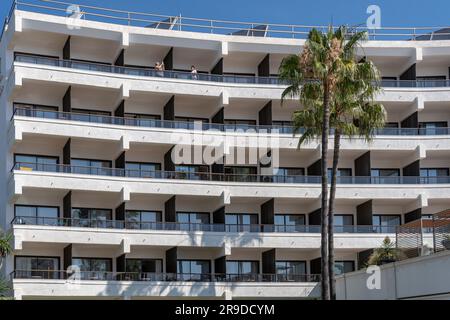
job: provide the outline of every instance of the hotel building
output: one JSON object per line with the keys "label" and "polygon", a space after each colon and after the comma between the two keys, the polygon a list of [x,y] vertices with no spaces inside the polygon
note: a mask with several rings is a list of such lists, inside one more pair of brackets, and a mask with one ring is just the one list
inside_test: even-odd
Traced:
{"label": "hotel building", "polygon": [[[14,253],[5,259],[3,274],[11,280],[15,299],[85,298],[90,299],[139,299],[188,298],[235,299],[320,298],[320,149],[316,141],[297,148],[298,138],[292,135],[291,116],[300,107],[297,100],[280,101],[285,84],[278,79],[278,69],[283,57],[301,52],[309,27],[253,24],[161,16],[82,7],[79,16],[67,17],[66,6],[57,1],[16,1],[7,19],[1,36],[0,169],[0,227],[13,233]],[[378,30],[358,53],[374,62],[383,76],[383,91],[377,98],[387,109],[387,125],[369,142],[343,139],[336,200],[335,229],[336,272],[341,273],[358,270],[387,235],[394,239],[396,226],[427,216],[450,207],[450,36],[437,30]],[[225,155],[238,150],[248,158],[256,153],[262,160],[255,163],[230,163],[218,157],[212,164],[201,158],[189,163],[176,163],[171,155],[178,146],[204,151],[213,139]],[[265,155],[277,155],[278,167],[268,173]],[[276,150],[265,143],[274,140],[279,144]],[[164,62],[164,70],[155,69],[156,62]]]}

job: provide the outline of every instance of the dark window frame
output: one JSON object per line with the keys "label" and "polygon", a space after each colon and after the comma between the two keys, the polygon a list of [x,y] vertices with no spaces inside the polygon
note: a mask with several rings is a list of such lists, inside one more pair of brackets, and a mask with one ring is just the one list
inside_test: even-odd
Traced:
{"label": "dark window frame", "polygon": [[[157,258],[125,258],[125,272],[132,272],[127,270],[127,262],[130,261],[159,261],[161,265],[161,269],[162,273],[164,271],[163,259]],[[143,273],[147,273],[142,271],[141,271]]]}
{"label": "dark window frame", "polygon": [[[246,275],[246,273],[241,273],[239,269],[241,269],[239,263],[245,262],[256,263],[257,265],[258,273],[256,274],[260,274],[261,270],[261,264],[259,260],[226,260],[226,263],[230,262],[234,263],[238,263],[238,273],[232,275]],[[226,269],[226,273],[229,274],[227,268]]]}
{"label": "dark window frame", "polygon": [[58,60],[62,59],[59,57],[61,56],[56,56],[40,54],[30,53],[26,52],[22,52],[18,51],[19,52],[14,51],[14,60],[16,60],[17,55],[29,56],[34,57],[32,56],[43,58],[48,58]]}
{"label": "dark window frame", "polygon": [[[57,259],[58,263],[57,270],[51,270],[54,271],[60,271],[61,262],[61,258],[58,256],[44,256],[26,255],[15,255],[14,258],[14,270],[16,270],[17,266],[17,258],[32,258],[53,259]],[[26,271],[25,269],[24,271]],[[32,271],[31,269],[30,271]]]}
{"label": "dark window frame", "polygon": [[[14,204],[14,217],[17,217],[16,212],[16,208],[19,207],[25,207],[42,208],[56,208],[58,212],[58,218],[60,218],[60,211],[61,211],[59,206],[55,206],[37,205],[28,205],[18,204]],[[37,211],[36,212],[37,214]]]}
{"label": "dark window frame", "polygon": [[[105,272],[114,272],[111,270],[115,269],[113,267],[113,263],[114,259],[112,258],[93,257],[84,257],[74,256],[76,257],[72,257],[72,259],[71,263],[73,264],[73,260],[75,259],[86,260],[102,260],[109,261],[111,269],[107,271],[104,271]],[[103,271],[99,271],[89,270],[89,272],[93,271],[94,272],[103,272]]]}
{"label": "dark window frame", "polygon": [[[77,108],[71,108],[71,113],[78,114],[88,115],[95,116],[112,116],[112,112],[108,111],[91,109]],[[99,114],[91,113],[92,112],[96,112],[101,114]]]}
{"label": "dark window frame", "polygon": [[[113,168],[112,163],[113,165],[113,161],[111,160],[93,159],[85,158],[71,158],[71,162],[73,160],[92,161],[107,162],[110,164],[110,169]],[[87,167],[91,167],[93,166],[89,166]],[[106,168],[108,168],[107,166]]]}
{"label": "dark window frame", "polygon": [[275,266],[278,263],[303,263],[305,268],[305,274],[290,274],[286,273],[282,274],[277,273],[278,269],[276,267],[276,274],[279,275],[283,275],[287,276],[292,275],[306,275],[307,273],[307,261],[305,260],[276,260],[275,262]]}
{"label": "dark window frame", "polygon": [[[56,159],[57,161],[56,165],[60,164],[59,163],[59,158],[61,157],[57,156],[43,155],[30,154],[14,153],[14,163],[16,163],[16,156],[36,157],[51,159]],[[36,164],[38,164],[37,161]]]}

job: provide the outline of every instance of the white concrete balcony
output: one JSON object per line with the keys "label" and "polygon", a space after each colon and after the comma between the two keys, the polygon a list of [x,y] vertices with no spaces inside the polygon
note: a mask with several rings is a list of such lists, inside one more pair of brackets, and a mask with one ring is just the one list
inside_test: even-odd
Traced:
{"label": "white concrete balcony", "polygon": [[[64,279],[55,279],[37,278],[22,279],[15,277],[14,272],[12,283],[14,295],[16,299],[85,298],[112,299],[154,299],[175,298],[179,299],[186,298],[216,299],[257,298],[261,299],[278,298],[318,298],[320,294],[320,286],[317,278],[310,275],[302,276],[302,279],[294,279],[283,282],[271,282],[269,278],[261,281],[264,276],[245,279],[228,279],[231,281],[223,281],[222,277],[205,282],[206,275],[202,275],[203,280],[198,281],[185,281],[181,279],[177,281],[158,281],[151,278],[163,278],[163,274],[150,277],[139,281],[121,280],[84,280],[77,281]],[[111,279],[116,278],[116,274],[111,274]],[[58,274],[58,271],[46,273]],[[121,277],[126,280],[126,274]]]}
{"label": "white concrete balcony", "polygon": [[[10,145],[22,140],[24,135],[47,136],[86,139],[93,139],[117,142],[119,148],[128,148],[130,144],[140,143],[153,144],[187,144],[208,146],[212,141],[214,145],[227,145],[232,148],[240,147],[257,148],[260,142],[257,138],[276,138],[280,149],[287,149],[294,150],[298,149],[298,137],[293,137],[293,127],[237,125],[228,125],[209,123],[197,124],[179,121],[151,120],[143,120],[101,116],[92,116],[73,113],[46,111],[34,112],[16,108],[9,131]],[[404,151],[413,154],[418,152],[450,150],[450,128],[424,129],[402,128],[387,128],[378,130],[373,140],[369,143],[359,139],[343,139],[341,143],[341,149],[359,151],[374,150]],[[302,146],[302,150],[317,150],[319,144],[313,141]],[[196,135],[201,135],[202,139],[192,139]]]}
{"label": "white concrete balcony", "polygon": [[[181,95],[192,95],[224,98],[224,104],[228,104],[228,99],[259,99],[276,100],[280,98],[285,86],[277,80],[263,80],[256,77],[238,82],[239,77],[231,76],[233,80],[213,81],[205,81],[215,79],[213,74],[203,79],[191,79],[190,75],[177,77],[168,71],[169,77],[156,76],[153,70],[148,74],[140,70],[133,72],[125,67],[107,66],[101,65],[93,68],[89,62],[86,67],[75,68],[78,64],[68,61],[26,56],[25,62],[18,61],[14,62],[10,78],[14,81],[7,85],[10,89],[22,85],[23,81],[43,81],[58,84],[74,85],[119,90],[122,97],[126,99],[130,96],[130,92],[144,92]],[[429,86],[427,81],[408,81],[404,84],[395,84],[394,88],[390,82],[376,99],[381,102],[403,102],[414,103],[419,97],[424,102],[435,102],[450,101],[450,87],[447,81],[442,82],[430,81]],[[125,70],[116,73],[115,70]]]}
{"label": "white concrete balcony", "polygon": [[[8,184],[8,190],[9,200],[22,195],[24,188],[41,188],[52,190],[94,191],[119,194],[122,199],[129,199],[130,194],[152,194],[198,196],[204,196],[219,199],[224,204],[228,204],[231,198],[240,198],[319,199],[321,190],[320,181],[320,176],[233,175],[209,173],[190,173],[165,171],[145,172],[138,174],[133,170],[129,171],[122,169],[80,167],[67,165],[43,164],[37,167],[30,164],[15,163]],[[398,199],[407,200],[425,205],[429,199],[444,200],[450,197],[450,181],[448,176],[438,177],[429,177],[404,176],[400,177],[339,177],[336,199],[364,200],[369,199]]]}
{"label": "white concrete balcony", "polygon": [[[67,245],[71,244],[115,246],[119,252],[129,252],[131,247],[172,246],[185,247],[204,247],[221,249],[226,248],[238,248],[269,249],[273,248],[284,249],[291,249],[320,250],[320,226],[298,226],[296,231],[282,230],[282,226],[244,225],[240,226],[218,225],[194,225],[171,223],[156,223],[152,225],[148,224],[141,229],[128,229],[123,227],[123,221],[99,221],[88,226],[81,227],[78,219],[44,219],[39,223],[33,224],[29,218],[16,217],[12,226],[14,238],[15,249],[20,250],[25,246],[33,243],[40,244],[56,244]],[[360,251],[380,246],[385,237],[395,238],[395,228],[372,226],[358,226],[335,226],[335,247],[340,250],[351,250]]]}

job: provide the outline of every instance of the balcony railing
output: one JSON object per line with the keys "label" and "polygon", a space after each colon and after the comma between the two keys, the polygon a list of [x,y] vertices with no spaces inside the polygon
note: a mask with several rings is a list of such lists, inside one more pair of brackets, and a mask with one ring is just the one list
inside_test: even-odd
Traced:
{"label": "balcony railing", "polygon": [[[198,223],[162,222],[144,222],[115,220],[93,219],[41,217],[36,217],[16,216],[10,224],[15,225],[47,226],[58,227],[69,227],[92,228],[139,230],[155,230],[176,231],[195,232],[199,231],[204,232],[216,232],[239,233],[250,232],[257,233],[261,232],[266,233],[320,233],[320,225],[287,225],[265,224],[214,224],[206,223],[202,224]],[[333,227],[335,233],[396,233],[396,226],[358,225],[337,225]]]}
{"label": "balcony railing", "polygon": [[[58,173],[92,175],[135,178],[160,179],[190,180],[203,181],[239,182],[250,183],[271,183],[294,184],[317,184],[321,183],[321,176],[287,175],[271,175],[249,174],[226,174],[206,172],[164,171],[153,171],[135,170],[116,168],[76,166],[61,164],[29,163],[25,162],[16,162],[10,171],[32,171]],[[416,184],[420,185],[427,184],[450,184],[450,176],[425,177],[415,176],[388,176],[384,177],[346,176],[337,177],[337,184]]]}
{"label": "balcony railing", "polygon": [[[151,128],[182,129],[187,130],[200,130],[204,131],[211,130],[229,132],[266,133],[289,134],[293,134],[295,129],[291,126],[269,125],[224,124],[195,122],[148,119],[118,117],[72,112],[64,112],[33,109],[29,109],[18,106],[15,106],[12,119],[16,116],[73,121],[128,126]],[[383,128],[375,130],[374,135],[410,136],[417,135],[450,135],[450,128]],[[305,131],[301,129],[296,133],[300,134]],[[330,134],[333,134],[332,129]]]}
{"label": "balcony railing", "polygon": [[[170,16],[151,13],[127,11],[88,5],[79,4],[80,19],[85,20],[148,28],[206,33],[210,34],[229,35],[247,37],[271,37],[282,38],[305,39],[312,27],[323,31],[328,30],[328,26],[322,26],[283,24],[272,24],[257,22],[249,22],[195,18],[180,16]],[[370,39],[377,40],[443,40],[449,38],[448,28],[444,27],[386,27],[369,29],[363,26],[354,26],[354,31],[367,31]],[[62,1],[46,0],[15,0],[8,16],[5,25],[9,20],[14,9],[67,17],[67,7],[74,4]]]}
{"label": "balcony railing", "polygon": [[87,62],[82,61],[66,60],[39,56],[16,54],[15,57],[15,61],[20,62],[58,67],[108,73],[122,74],[132,76],[170,78],[187,80],[230,83],[253,84],[259,84],[282,85],[283,81],[277,77],[259,77],[251,76],[229,75],[225,75],[205,74],[201,73],[193,74],[190,72],[176,71],[168,70],[160,71],[150,68],[140,68],[126,67]]}
{"label": "balcony railing", "polygon": [[301,283],[312,282],[320,282],[320,275],[316,274],[310,274],[300,275],[294,274],[290,275],[272,274],[209,274],[187,273],[148,273],[126,272],[83,271],[73,272],[50,270],[16,270],[11,273],[11,279],[50,279],[54,280],[61,279],[69,279],[73,281],[79,280],[92,281],[130,281],[171,282],[173,281],[178,282],[183,281],[192,282],[297,282]]}
{"label": "balcony railing", "polygon": [[[287,82],[277,77],[262,77],[234,75],[227,75],[205,74],[201,73],[193,74],[190,72],[174,71],[170,70],[159,71],[151,68],[143,68],[127,67],[80,61],[72,60],[65,60],[54,58],[38,56],[26,54],[15,54],[15,61],[26,63],[83,70],[99,72],[121,74],[133,76],[149,77],[170,78],[197,81],[203,81],[227,83],[253,84],[274,85],[287,85]],[[403,88],[423,88],[450,87],[450,80],[382,80],[380,84],[381,86],[390,88],[394,87]]]}

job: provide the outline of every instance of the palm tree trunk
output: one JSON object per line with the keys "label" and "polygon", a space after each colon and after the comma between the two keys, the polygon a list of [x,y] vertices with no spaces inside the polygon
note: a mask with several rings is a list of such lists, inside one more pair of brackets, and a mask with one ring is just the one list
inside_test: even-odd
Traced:
{"label": "palm tree trunk", "polygon": [[321,290],[321,295],[323,300],[330,300],[329,266],[328,253],[328,184],[327,173],[328,151],[329,128],[330,108],[330,95],[328,83],[325,80],[324,87],[324,93],[323,106],[324,110],[323,117],[322,129],[321,172],[322,177],[321,216]]}
{"label": "palm tree trunk", "polygon": [[331,300],[336,300],[336,287],[335,283],[334,262],[334,221],[335,199],[336,192],[337,174],[340,152],[340,145],[341,133],[339,129],[335,129],[334,140],[333,165],[332,171],[330,195],[329,202],[328,225],[328,240],[329,258],[328,256],[329,264],[328,266],[329,270],[330,294]]}

